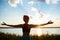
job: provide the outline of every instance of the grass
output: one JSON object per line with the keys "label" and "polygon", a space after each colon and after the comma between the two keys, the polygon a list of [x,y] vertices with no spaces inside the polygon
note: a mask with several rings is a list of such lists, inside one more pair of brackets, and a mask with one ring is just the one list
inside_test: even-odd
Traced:
{"label": "grass", "polygon": [[[33,40],[60,40],[60,34],[51,34],[53,35],[45,34],[47,35],[36,36],[38,35],[32,36],[30,36],[30,39]],[[0,40],[22,40],[22,36],[19,36],[18,34],[18,36],[14,34],[10,34],[6,33],[7,34],[0,32]]]}

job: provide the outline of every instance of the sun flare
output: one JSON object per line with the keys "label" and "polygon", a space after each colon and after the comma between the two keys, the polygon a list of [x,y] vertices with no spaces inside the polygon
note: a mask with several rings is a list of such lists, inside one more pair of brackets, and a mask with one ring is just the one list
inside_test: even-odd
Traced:
{"label": "sun flare", "polygon": [[42,31],[39,27],[37,30],[37,34],[38,36],[42,35]]}

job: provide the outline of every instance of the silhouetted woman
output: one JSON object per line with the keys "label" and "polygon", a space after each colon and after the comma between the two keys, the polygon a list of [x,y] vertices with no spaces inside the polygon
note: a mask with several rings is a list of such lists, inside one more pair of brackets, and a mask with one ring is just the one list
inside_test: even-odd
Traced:
{"label": "silhouetted woman", "polygon": [[47,23],[36,25],[32,24],[28,24],[29,20],[29,16],[25,15],[23,16],[23,20],[25,23],[24,24],[12,25],[6,24],[4,21],[2,25],[10,26],[13,27],[17,27],[22,28],[23,32],[23,36],[22,39],[25,40],[30,40],[29,33],[30,33],[30,29],[34,27],[47,25],[47,24],[51,24],[54,23],[50,21]]}

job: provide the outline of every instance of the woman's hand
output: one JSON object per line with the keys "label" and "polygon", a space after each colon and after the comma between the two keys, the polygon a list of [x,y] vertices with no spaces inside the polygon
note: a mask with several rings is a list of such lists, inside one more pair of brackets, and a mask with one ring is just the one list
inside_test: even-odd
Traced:
{"label": "woman's hand", "polygon": [[50,20],[47,24],[52,24],[55,23]]}
{"label": "woman's hand", "polygon": [[4,21],[1,25],[7,25]]}

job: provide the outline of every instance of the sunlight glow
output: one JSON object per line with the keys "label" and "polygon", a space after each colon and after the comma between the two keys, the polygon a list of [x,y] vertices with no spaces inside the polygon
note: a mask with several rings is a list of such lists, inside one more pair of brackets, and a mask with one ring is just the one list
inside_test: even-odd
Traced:
{"label": "sunlight glow", "polygon": [[32,16],[32,18],[31,18],[29,23],[36,24],[40,24],[47,23],[50,19],[51,21],[51,16],[48,14],[42,14],[42,18],[40,14],[35,14],[37,15]]}
{"label": "sunlight glow", "polygon": [[39,27],[37,30],[37,34],[38,36],[42,35],[42,31]]}

